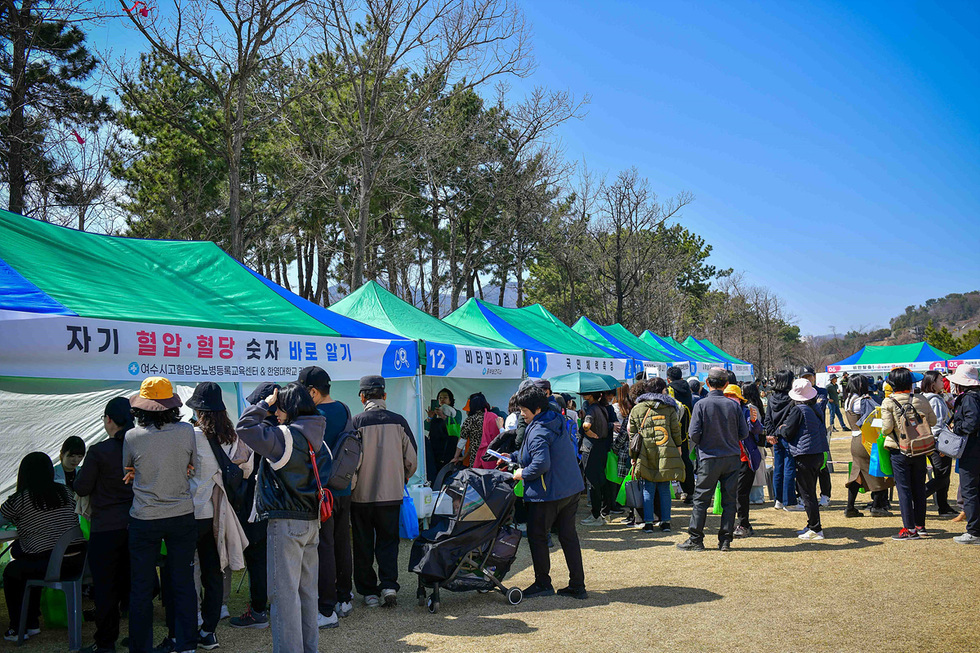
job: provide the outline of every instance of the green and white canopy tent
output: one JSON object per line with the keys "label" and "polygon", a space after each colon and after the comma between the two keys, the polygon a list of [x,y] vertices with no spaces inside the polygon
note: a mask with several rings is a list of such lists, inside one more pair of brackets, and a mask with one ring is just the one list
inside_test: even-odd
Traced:
{"label": "green and white canopy tent", "polygon": [[357,379],[366,374],[382,374],[389,380],[389,400],[401,410],[415,409],[414,379],[418,365],[415,343],[382,330],[356,322],[307,302],[247,269],[210,242],[155,241],[103,236],[75,231],[0,210],[0,408],[5,446],[0,453],[0,495],[12,489],[20,459],[29,451],[43,450],[55,459],[65,437],[76,434],[90,443],[103,439],[101,417],[106,401],[115,396],[133,394],[146,376],[167,376],[186,400],[197,381],[209,380],[221,383],[231,418],[237,417],[241,400],[260,381],[293,382],[304,365],[321,365],[336,379],[335,394],[357,408]]}
{"label": "green and white canopy tent", "polygon": [[574,371],[605,373],[626,381],[629,361],[620,354],[597,345],[565,325],[539,305],[522,308],[505,308],[471,298],[461,307],[444,318],[447,323],[483,337],[502,340],[525,351],[525,370],[530,378],[548,378]]}
{"label": "green and white canopy tent", "polygon": [[601,346],[619,351],[633,359],[632,376],[643,369],[652,375],[665,377],[667,368],[673,365],[674,361],[663,352],[645,343],[619,324],[615,324],[611,326],[602,326],[583,316],[572,327],[575,331]]}
{"label": "green and white canopy tent", "polygon": [[919,342],[905,345],[887,346],[866,346],[848,357],[826,368],[828,373],[858,372],[867,374],[884,375],[896,367],[906,367],[914,371],[924,371],[947,368],[947,362],[956,357],[934,348],[926,342]]}
{"label": "green and white canopy tent", "polygon": [[[418,342],[419,357],[422,362],[417,379],[417,409],[414,413],[413,427],[421,434],[426,410],[442,388],[448,388],[456,398],[456,408],[461,410],[469,394],[481,391],[492,405],[506,411],[510,397],[516,392],[523,374],[523,351],[506,342],[474,334],[440,320],[398,297],[374,281],[369,281],[352,293],[332,306],[330,310],[372,326]],[[419,477],[424,478],[425,474],[420,465]]]}

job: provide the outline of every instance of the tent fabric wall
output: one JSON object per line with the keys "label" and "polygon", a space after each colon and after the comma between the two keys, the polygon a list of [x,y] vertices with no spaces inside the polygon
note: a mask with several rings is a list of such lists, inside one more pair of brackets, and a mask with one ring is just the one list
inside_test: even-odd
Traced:
{"label": "tent fabric wall", "polygon": [[872,372],[887,372],[897,366],[905,366],[916,371],[926,371],[932,369],[945,369],[949,360],[956,358],[949,354],[936,349],[924,341],[905,345],[885,346],[867,346],[850,356],[827,367],[827,372],[839,373],[845,371]]}
{"label": "tent fabric wall", "polygon": [[[44,451],[57,465],[62,444],[68,436],[80,436],[89,446],[108,437],[104,430],[102,417],[105,406],[110,399],[121,396],[128,397],[139,391],[139,382],[119,382],[7,377],[0,377],[0,421],[3,425],[4,446],[0,451],[0,495],[4,498],[15,490],[17,471],[25,454],[35,451]],[[229,415],[234,423],[239,415],[235,383],[219,383]],[[174,384],[175,391],[184,402],[192,395],[194,385]],[[190,418],[193,411],[184,407],[182,413],[184,419]]]}

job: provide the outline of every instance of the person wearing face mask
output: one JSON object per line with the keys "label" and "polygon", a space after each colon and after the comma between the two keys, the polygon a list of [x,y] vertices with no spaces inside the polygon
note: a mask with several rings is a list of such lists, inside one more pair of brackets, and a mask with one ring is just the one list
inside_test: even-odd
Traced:
{"label": "person wearing face mask", "polygon": [[55,482],[62,484],[73,490],[79,467],[86,453],[86,447],[84,442],[79,436],[70,436],[64,442],[62,446],[59,458],[59,463],[54,466]]}
{"label": "person wearing face mask", "polygon": [[125,483],[121,474],[123,455],[123,440],[127,431],[135,426],[129,400],[118,396],[107,403],[103,416],[103,425],[109,438],[91,446],[74,482],[74,491],[81,497],[89,497],[91,513],[91,525],[88,563],[92,574],[96,629],[93,646],[82,650],[87,653],[102,653],[114,650],[119,635],[120,605],[127,605],[129,601],[129,554],[127,525],[133,500],[133,488]]}

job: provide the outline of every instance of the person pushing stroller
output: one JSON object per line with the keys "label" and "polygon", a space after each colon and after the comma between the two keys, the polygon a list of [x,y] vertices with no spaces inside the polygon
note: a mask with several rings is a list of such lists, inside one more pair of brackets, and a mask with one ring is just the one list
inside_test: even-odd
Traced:
{"label": "person pushing stroller", "polygon": [[516,402],[527,424],[524,440],[514,459],[519,466],[513,477],[524,482],[524,497],[527,507],[527,534],[535,576],[535,582],[523,591],[524,598],[553,595],[555,591],[550,576],[550,556],[547,536],[553,525],[557,526],[559,539],[569,572],[569,586],[557,591],[559,595],[582,599],[587,598],[581,550],[575,522],[579,499],[584,488],[574,444],[564,433],[565,418],[551,409],[546,391],[534,386],[527,386],[518,391]]}

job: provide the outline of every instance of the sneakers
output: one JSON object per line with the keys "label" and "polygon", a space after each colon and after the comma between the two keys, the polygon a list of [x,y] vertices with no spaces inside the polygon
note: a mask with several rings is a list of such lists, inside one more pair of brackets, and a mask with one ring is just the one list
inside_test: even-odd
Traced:
{"label": "sneakers", "polygon": [[801,512],[805,511],[805,507],[801,504],[798,504],[790,506],[784,506],[782,510],[789,512]]}
{"label": "sneakers", "polygon": [[779,510],[783,510],[784,508],[784,504],[780,501],[776,500],[774,503],[774,509]]}
{"label": "sneakers", "polygon": [[652,533],[655,532],[655,528],[652,523],[645,523],[642,528],[642,532],[648,533]]}
{"label": "sneakers", "polygon": [[896,535],[892,536],[892,539],[899,541],[915,540],[919,539],[919,535],[915,531],[911,531],[903,527]]}
{"label": "sneakers", "polygon": [[249,606],[243,615],[239,617],[231,618],[229,624],[235,628],[246,628],[263,629],[269,627],[269,620],[267,612],[261,612],[255,611]]}
{"label": "sneakers", "polygon": [[364,603],[366,607],[371,608],[375,608],[379,607],[380,603],[380,599],[378,595],[368,595],[364,597]]}
{"label": "sneakers", "polygon": [[954,542],[962,544],[975,545],[980,545],[980,537],[973,535],[969,533],[965,533],[961,535],[953,538]]}
{"label": "sneakers", "polygon": [[885,509],[881,508],[871,508],[870,512],[871,516],[876,518],[885,517],[891,517],[893,516],[891,512]]}
{"label": "sneakers", "polygon": [[859,518],[864,516],[864,514],[853,507],[850,507],[846,509],[844,514],[845,518]]}
{"label": "sneakers", "polygon": [[672,532],[671,531],[671,527],[670,522],[661,522],[659,527],[660,527],[661,532],[668,533]]}
{"label": "sneakers", "polygon": [[830,497],[826,495],[821,495],[821,496],[819,500],[819,505],[822,507],[829,507],[830,503]]}
{"label": "sneakers", "polygon": [[336,611],[332,611],[328,617],[319,612],[317,614],[317,625],[318,629],[326,629],[339,627],[339,618]]}
{"label": "sneakers", "polygon": [[916,534],[920,537],[928,537],[932,535],[929,531],[927,531],[925,527],[916,527]]}
{"label": "sneakers", "polygon": [[340,618],[344,618],[350,615],[353,610],[353,606],[351,600],[346,602],[342,602],[336,605],[335,610]]}
{"label": "sneakers", "polygon": [[215,633],[206,633],[200,632],[198,639],[198,647],[208,650],[216,649],[220,646],[216,638]]}
{"label": "sneakers", "polygon": [[230,613],[227,605],[222,605],[220,611],[219,617],[219,621],[230,618]]}
{"label": "sneakers", "polygon": [[543,586],[535,583],[523,590],[523,596],[525,599],[538,597],[551,596],[555,594],[555,592],[552,586]]}
{"label": "sneakers", "polygon": [[607,512],[612,515],[620,515],[625,514],[625,508],[621,507],[617,505],[612,508]]}
{"label": "sneakers", "polygon": [[[8,641],[15,642],[18,640],[18,634],[17,630],[11,628],[6,631],[4,635],[4,639]],[[40,634],[40,628],[28,628],[25,633],[25,640],[29,638]]]}
{"label": "sneakers", "polygon": [[803,534],[798,535],[798,539],[806,541],[817,541],[824,540],[825,537],[822,531],[815,531],[808,529]]}
{"label": "sneakers", "polygon": [[719,542],[718,549],[722,552],[731,552],[731,543],[727,540]]}
{"label": "sneakers", "polygon": [[397,604],[397,592],[393,589],[389,588],[382,590],[381,597],[382,606],[387,608],[388,607],[395,607]]}
{"label": "sneakers", "polygon": [[733,535],[736,538],[744,538],[752,536],[755,533],[751,527],[747,528],[742,526],[739,526],[734,530]]}
{"label": "sneakers", "polygon": [[588,598],[588,594],[585,588],[575,589],[570,587],[566,587],[558,590],[556,593],[560,596],[564,596],[581,600],[584,600]]}
{"label": "sneakers", "polygon": [[701,541],[694,540],[693,537],[689,537],[686,541],[676,544],[677,548],[682,550],[689,551],[705,551],[705,547]]}
{"label": "sneakers", "polygon": [[153,649],[151,653],[173,653],[176,649],[176,644],[175,640],[168,637],[165,637],[158,646]]}
{"label": "sneakers", "polygon": [[580,522],[582,525],[589,526],[594,526],[605,525],[606,521],[601,515],[597,517],[592,517],[591,515]]}

